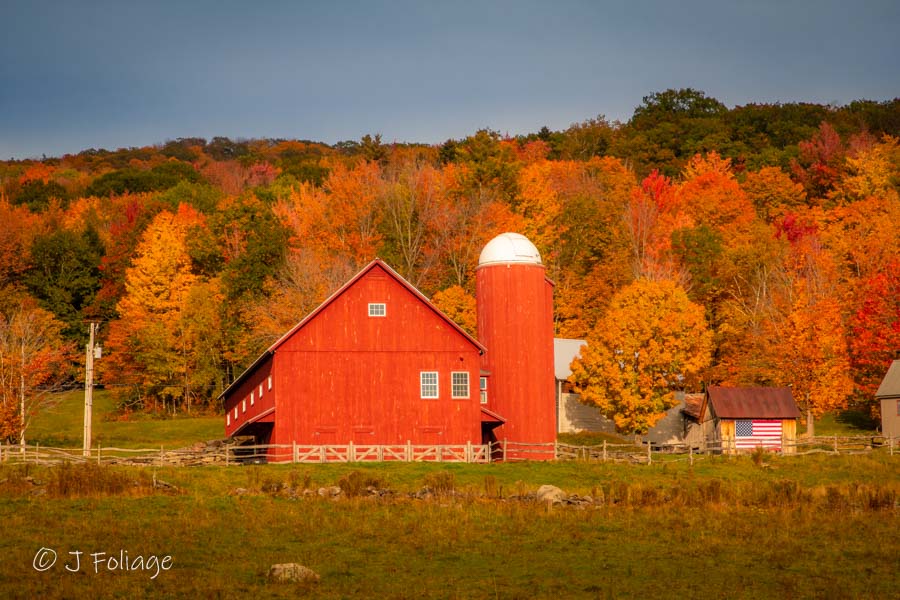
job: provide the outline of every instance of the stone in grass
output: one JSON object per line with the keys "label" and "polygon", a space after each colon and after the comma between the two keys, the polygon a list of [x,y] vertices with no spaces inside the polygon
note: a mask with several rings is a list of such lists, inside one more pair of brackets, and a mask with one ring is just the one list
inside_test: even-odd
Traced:
{"label": "stone in grass", "polygon": [[536,500],[542,503],[559,504],[565,502],[568,496],[558,487],[551,485],[543,485],[536,491]]}
{"label": "stone in grass", "polygon": [[295,563],[282,563],[272,565],[269,570],[267,579],[274,582],[318,583],[320,577],[316,572],[305,566]]}

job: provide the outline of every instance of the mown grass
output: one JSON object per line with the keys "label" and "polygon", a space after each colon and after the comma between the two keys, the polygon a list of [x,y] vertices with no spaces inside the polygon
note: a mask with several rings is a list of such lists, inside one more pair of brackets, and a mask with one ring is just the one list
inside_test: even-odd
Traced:
{"label": "mown grass", "polygon": [[[70,482],[71,494],[34,494],[58,477],[50,467],[0,466],[0,557],[0,597],[236,597],[247,596],[338,598],[607,598],[656,597],[769,598],[887,598],[895,594],[900,540],[897,536],[900,459],[881,452],[860,456],[771,457],[762,468],[748,457],[708,459],[691,466],[684,462],[645,466],[571,462],[476,465],[404,464],[305,465],[139,469],[104,467],[106,482],[133,481],[118,493]],[[72,552],[172,556],[174,567],[151,581],[149,572],[99,572],[83,560],[81,574],[69,573],[62,565]],[[507,499],[549,482],[569,492],[604,497],[604,504],[581,510]],[[265,574],[271,563],[300,562],[319,572],[322,581],[310,586],[266,583]],[[303,489],[343,483],[360,494],[335,500],[296,493]],[[31,562],[40,547],[55,548],[62,562],[48,572],[35,572]],[[398,492],[380,499],[366,497],[358,487],[374,482]],[[178,489],[133,493],[134,482],[165,481]],[[406,495],[428,485],[445,489],[431,500],[414,500]],[[77,469],[68,473],[69,480],[80,477]],[[99,480],[96,471],[81,475]]]}
{"label": "mown grass", "polygon": [[[141,415],[132,415],[126,420],[116,413],[114,400],[107,391],[96,390],[93,397],[93,447],[144,448],[158,448],[162,446],[171,449],[188,446],[196,442],[222,438],[224,434],[223,417],[214,415],[196,416],[178,416],[174,418],[148,418]],[[27,432],[28,444],[68,448],[81,448],[83,441],[84,394],[80,390],[59,394],[56,405],[39,413],[34,419]]]}

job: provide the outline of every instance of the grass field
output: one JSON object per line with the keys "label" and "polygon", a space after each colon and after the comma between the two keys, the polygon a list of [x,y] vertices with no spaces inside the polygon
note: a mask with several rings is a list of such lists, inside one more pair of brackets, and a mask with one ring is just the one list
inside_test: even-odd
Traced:
{"label": "grass field", "polygon": [[[236,598],[250,595],[287,598],[892,598],[900,587],[900,507],[900,458],[882,449],[865,455],[785,457],[704,457],[692,466],[685,462],[638,465],[575,462],[472,465],[427,464],[277,465],[181,468],[0,466],[0,598],[99,598]],[[124,422],[97,419],[95,429],[107,445],[175,447],[221,436],[221,420],[214,418]],[[80,416],[73,398],[35,424],[31,436],[45,445],[56,439],[80,446]],[[383,498],[306,495],[302,491],[350,481],[352,473],[396,492]],[[598,500],[588,507],[552,506],[514,498],[534,491],[543,483]],[[322,581],[310,585],[268,583],[265,576],[270,564],[296,561],[318,571]],[[109,561],[94,565],[89,554],[101,552],[108,557],[171,557],[171,570],[108,570]],[[454,492],[419,501],[408,494],[437,482]],[[55,550],[59,562],[39,573],[33,565],[41,547]],[[153,480],[169,483],[177,489],[152,487]],[[82,552],[80,568],[74,570],[75,551]],[[110,402],[101,393],[97,406]]]}
{"label": "grass field", "polygon": [[[897,500],[900,496],[900,457],[880,452],[861,456],[768,457],[764,468],[746,457],[646,466],[568,462],[482,465],[385,464],[219,467],[147,469],[106,467],[67,475],[82,483],[60,494],[58,469],[0,466],[0,519],[5,524],[0,541],[0,597],[92,598],[97,597],[237,597],[249,594],[274,597],[459,598],[629,598],[633,597],[760,598],[895,598],[900,551]],[[384,498],[326,498],[302,495],[302,489],[336,484],[354,471],[398,493]],[[153,571],[94,571],[88,555],[99,552],[118,557],[121,550],[135,556],[171,556],[173,567],[152,579]],[[553,507],[512,499],[547,483],[605,500],[589,508]],[[264,576],[271,563],[300,562],[319,572],[322,581],[310,586],[268,583]],[[451,482],[456,494],[418,501],[405,495],[435,480]],[[32,568],[36,553],[43,547],[55,549],[61,562],[44,573]],[[178,487],[175,493],[150,488],[153,477]],[[74,566],[73,551],[83,551],[80,573],[68,572],[64,565]],[[110,476],[125,484],[109,491],[99,483]]]}
{"label": "grass field", "polygon": [[[165,419],[151,419],[139,414],[131,416],[129,420],[122,420],[116,413],[113,399],[107,392],[99,390],[94,392],[93,405],[93,446],[128,448],[157,448],[161,446],[171,449],[188,446],[196,442],[222,438],[224,434],[223,416],[181,416]],[[38,443],[44,446],[75,448],[82,447],[83,435],[84,393],[79,391],[60,394],[55,406],[37,415],[27,433],[28,444]]]}

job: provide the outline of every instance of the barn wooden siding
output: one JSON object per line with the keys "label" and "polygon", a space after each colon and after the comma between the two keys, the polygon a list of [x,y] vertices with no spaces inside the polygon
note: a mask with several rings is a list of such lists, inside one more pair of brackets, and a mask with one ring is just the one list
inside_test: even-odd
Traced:
{"label": "barn wooden siding", "polygon": [[[480,350],[456,331],[442,318],[378,267],[372,270],[278,349],[274,376],[277,384],[294,386],[301,401],[294,401],[285,406],[285,415],[276,422],[275,436],[279,443],[334,444],[351,440],[359,444],[400,444],[412,439],[421,444],[462,444],[481,441],[478,384],[480,365]],[[424,371],[437,371],[439,391],[437,399],[421,399],[419,374]],[[454,371],[469,373],[469,398],[451,399],[451,375]],[[370,302],[385,303],[385,317],[368,317],[367,308]]]}
{"label": "barn wooden siding", "polygon": [[[268,350],[223,396],[233,418],[235,405],[242,416],[242,395],[272,377],[273,410],[263,418],[274,422],[267,433],[263,425],[246,420],[226,428],[226,435],[266,433],[268,444],[330,445],[352,443],[362,445],[427,444],[465,445],[481,443],[481,407],[479,396],[480,357],[483,347],[437,311],[422,295],[380,261],[374,261]],[[439,392],[436,399],[421,399],[420,374],[424,371],[437,371]],[[469,373],[468,397],[451,398],[451,373]],[[385,304],[385,316],[369,316],[369,303]]]}
{"label": "barn wooden siding", "polygon": [[[475,272],[478,304],[478,330],[480,339],[487,349],[483,359],[483,368],[490,373],[487,407],[506,418],[506,423],[496,431],[497,438],[533,443],[553,443],[556,437],[555,390],[553,339],[552,283],[546,279],[544,266],[537,264],[493,264],[481,265]],[[530,459],[553,459],[553,452],[528,455]]]}

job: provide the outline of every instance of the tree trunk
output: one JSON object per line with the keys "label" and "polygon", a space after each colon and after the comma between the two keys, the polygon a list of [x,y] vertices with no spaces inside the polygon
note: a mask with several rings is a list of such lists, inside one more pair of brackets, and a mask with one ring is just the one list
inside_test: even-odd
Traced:
{"label": "tree trunk", "polygon": [[807,408],[807,436],[811,441],[815,437],[814,426],[814,419],[813,414],[810,408]]}
{"label": "tree trunk", "polygon": [[25,440],[26,418],[25,385],[25,367],[26,363],[25,356],[25,349],[24,336],[21,345],[20,383],[20,450],[23,455],[25,454]]}

